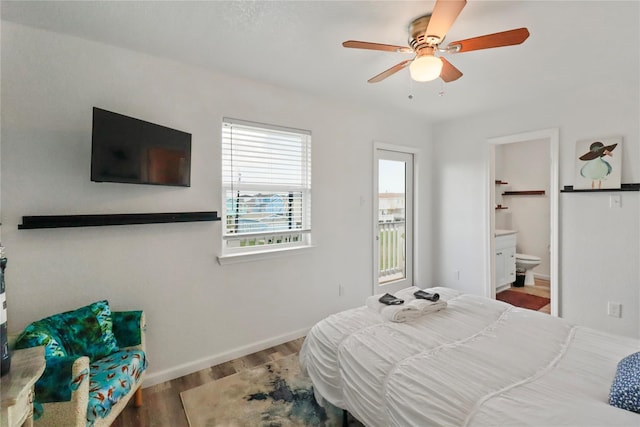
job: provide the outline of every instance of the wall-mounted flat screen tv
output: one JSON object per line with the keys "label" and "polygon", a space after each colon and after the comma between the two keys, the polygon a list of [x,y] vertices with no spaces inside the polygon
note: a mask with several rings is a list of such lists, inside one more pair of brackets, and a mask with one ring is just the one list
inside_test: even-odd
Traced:
{"label": "wall-mounted flat screen tv", "polygon": [[191,140],[191,134],[95,107],[93,107],[93,114],[91,169],[91,180],[97,182],[112,182],[179,186],[190,186]]}

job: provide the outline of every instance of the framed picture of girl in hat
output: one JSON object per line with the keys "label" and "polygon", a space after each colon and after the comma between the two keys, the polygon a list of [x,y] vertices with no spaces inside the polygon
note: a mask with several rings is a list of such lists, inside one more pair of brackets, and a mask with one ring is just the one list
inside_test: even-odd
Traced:
{"label": "framed picture of girl in hat", "polygon": [[621,181],[622,137],[615,137],[601,138],[582,140],[576,142],[576,164],[574,189],[591,189],[595,190],[606,189],[621,189]]}

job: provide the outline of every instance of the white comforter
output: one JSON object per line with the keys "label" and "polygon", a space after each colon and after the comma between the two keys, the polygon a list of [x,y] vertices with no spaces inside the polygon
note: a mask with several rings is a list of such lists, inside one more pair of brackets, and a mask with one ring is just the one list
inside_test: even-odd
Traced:
{"label": "white comforter", "polygon": [[375,311],[365,306],[332,315],[315,325],[306,338],[300,353],[300,363],[312,380],[317,397],[349,411],[367,426],[501,426],[523,425],[538,426],[640,426],[640,415],[608,405],[608,394],[619,359],[640,349],[640,341],[575,326],[561,319],[486,298],[465,294],[446,288],[429,288],[428,292],[436,292],[449,303],[446,309],[407,323],[387,322]]}

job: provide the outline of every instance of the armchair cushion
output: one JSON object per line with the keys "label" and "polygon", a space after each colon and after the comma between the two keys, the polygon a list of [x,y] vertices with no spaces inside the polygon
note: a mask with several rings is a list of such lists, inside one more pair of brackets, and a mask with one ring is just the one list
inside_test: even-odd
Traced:
{"label": "armchair cushion", "polygon": [[91,425],[98,417],[105,418],[111,411],[112,406],[131,391],[138,383],[147,364],[144,352],[139,350],[125,349],[92,363],[90,367],[89,400],[87,414],[87,425]]}
{"label": "armchair cushion", "polygon": [[[25,330],[16,341],[16,348],[25,348],[37,345],[45,345],[45,356],[88,356],[93,361],[118,351],[118,344],[113,333],[111,313],[108,301],[104,300],[80,308],[51,316],[32,323]],[[50,339],[43,338],[48,335]]]}

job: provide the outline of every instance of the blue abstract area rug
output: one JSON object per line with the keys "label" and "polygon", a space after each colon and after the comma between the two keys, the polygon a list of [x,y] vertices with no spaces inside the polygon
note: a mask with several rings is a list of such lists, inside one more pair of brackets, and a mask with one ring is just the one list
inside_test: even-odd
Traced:
{"label": "blue abstract area rug", "polygon": [[[341,427],[343,422],[342,410],[331,406],[323,408],[317,404],[314,395],[311,380],[300,372],[297,353],[275,361],[219,379],[185,391],[180,394],[190,427]],[[349,425],[354,427],[363,425],[350,418]]]}

